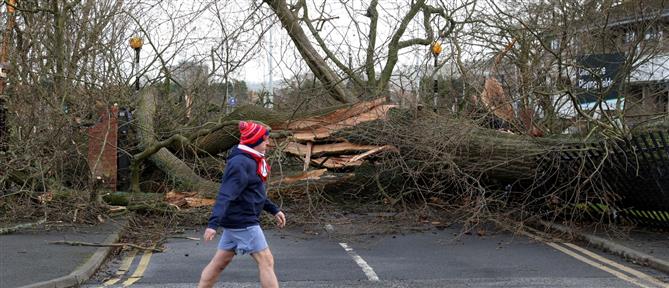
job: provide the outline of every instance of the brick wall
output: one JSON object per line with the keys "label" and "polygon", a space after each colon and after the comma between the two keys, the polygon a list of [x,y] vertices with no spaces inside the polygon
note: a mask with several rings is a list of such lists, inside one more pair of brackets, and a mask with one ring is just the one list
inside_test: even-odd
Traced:
{"label": "brick wall", "polygon": [[118,106],[113,107],[100,112],[98,122],[88,130],[88,163],[91,174],[94,179],[100,178],[103,182],[101,186],[102,187],[115,191],[117,182],[117,150],[118,128]]}

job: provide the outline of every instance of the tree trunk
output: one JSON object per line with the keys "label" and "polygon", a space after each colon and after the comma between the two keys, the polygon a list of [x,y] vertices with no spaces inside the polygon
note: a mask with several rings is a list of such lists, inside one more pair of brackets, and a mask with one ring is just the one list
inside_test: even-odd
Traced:
{"label": "tree trunk", "polygon": [[[298,123],[302,118],[326,115],[340,109],[345,109],[353,106],[346,104],[322,109],[307,113],[294,113],[288,112],[280,113],[263,107],[252,105],[241,106],[219,121],[224,122],[236,120],[251,120],[258,121],[277,129],[285,129],[290,130],[285,123]],[[214,155],[226,151],[239,143],[239,132],[238,127],[230,125],[214,131],[206,135],[196,138],[193,142],[195,151],[201,155]],[[213,127],[216,123],[203,127],[206,129]]]}
{"label": "tree trunk", "polygon": [[[182,144],[193,144],[194,149],[200,153],[214,155],[225,151],[239,143],[239,133],[237,125],[227,125],[238,120],[255,120],[270,126],[280,127],[291,119],[298,120],[304,117],[327,114],[339,109],[349,107],[348,105],[336,106],[305,114],[287,113],[278,113],[259,106],[244,106],[234,111],[216,124],[212,124],[202,128],[206,131],[202,137],[174,135],[169,139],[159,142],[155,137],[154,117],[156,112],[156,97],[158,90],[151,88],[140,91],[136,116],[138,127],[138,135],[143,152],[133,156],[131,168],[132,191],[139,192],[141,161],[147,157],[162,171],[167,174],[171,183],[178,189],[184,191],[194,191],[205,197],[214,197],[218,189],[219,183],[207,180],[198,175],[185,163],[164,147],[168,143],[180,142]],[[206,129],[212,129],[211,134]]]}
{"label": "tree trunk", "polygon": [[[230,125],[217,130],[201,137],[196,138],[194,142],[194,148],[198,154],[205,154],[214,155],[226,151],[239,143],[239,130],[238,126]],[[287,120],[291,115],[279,113],[259,106],[251,105],[246,105],[235,110],[220,120],[224,122],[235,120],[251,120],[258,121],[270,126],[270,127]],[[214,124],[203,127],[206,129],[211,128]]]}
{"label": "tree trunk", "polygon": [[[196,174],[188,165],[174,155],[166,148],[161,148],[148,158],[158,167],[169,176],[169,180],[177,189],[185,191],[194,191],[204,196],[212,197],[216,195],[219,184],[205,179]],[[140,144],[143,149],[151,149],[152,145],[157,145],[157,141],[154,136],[155,132],[154,125],[154,118],[156,111],[156,95],[158,91],[154,89],[145,89],[139,93],[139,99],[137,116],[138,126],[138,133]],[[131,165],[133,184],[133,191],[139,191],[139,165],[137,161],[141,161],[141,159],[133,159],[133,164]]]}
{"label": "tree trunk", "polygon": [[61,1],[52,1],[52,10],[54,17],[54,42],[55,64],[54,87],[56,97],[61,98],[61,105],[63,109],[68,104],[66,92],[66,83],[64,67],[65,65],[65,54],[67,50],[65,46],[64,34],[65,32],[65,16],[67,4],[65,3],[61,5],[65,8],[61,9],[58,3]]}
{"label": "tree trunk", "polygon": [[484,179],[500,183],[510,183],[523,180],[532,180],[536,177],[542,157],[548,157],[550,153],[584,143],[578,138],[539,138],[507,133],[481,127],[469,120],[425,115],[419,115],[417,119],[407,111],[399,111],[388,120],[365,123],[354,128],[334,134],[334,137],[341,137],[352,143],[367,145],[393,145],[401,152],[387,158],[389,162],[384,163],[384,169],[405,169],[405,173],[431,181],[443,181],[449,177],[470,176],[477,180]]}

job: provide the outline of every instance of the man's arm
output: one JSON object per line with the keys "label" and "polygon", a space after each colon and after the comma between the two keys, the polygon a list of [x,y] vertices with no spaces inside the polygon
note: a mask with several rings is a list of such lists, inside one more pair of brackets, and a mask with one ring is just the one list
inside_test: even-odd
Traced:
{"label": "man's arm", "polygon": [[263,209],[264,210],[271,214],[275,216],[276,221],[279,228],[283,228],[284,227],[286,223],[285,214],[281,212],[277,205],[272,202],[271,200],[267,199],[266,199],[264,204]]}

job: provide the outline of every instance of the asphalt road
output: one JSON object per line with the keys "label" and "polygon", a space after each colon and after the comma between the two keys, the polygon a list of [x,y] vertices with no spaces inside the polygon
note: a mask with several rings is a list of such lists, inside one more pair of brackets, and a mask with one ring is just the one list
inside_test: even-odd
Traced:
{"label": "asphalt road", "polygon": [[[436,230],[431,231],[391,235],[370,235],[347,242],[330,237],[325,233],[318,235],[305,235],[300,231],[282,230],[269,230],[266,234],[275,258],[277,275],[283,287],[647,287],[669,287],[667,276],[645,268],[623,262],[619,259],[563,243],[545,243],[528,238],[502,233],[483,236],[465,235],[457,239],[453,236],[461,231],[454,229]],[[170,238],[165,253],[124,253],[110,263],[87,287],[196,287],[201,270],[216,250],[216,242],[204,243],[183,238]],[[216,287],[259,287],[255,262],[248,256],[238,256],[223,273],[220,281]],[[189,231],[177,237],[201,237],[201,231]]]}
{"label": "asphalt road", "polygon": [[[68,274],[81,264],[82,259],[87,259],[98,247],[58,245],[58,249],[41,249],[53,245],[48,242],[58,241],[102,242],[120,224],[109,220],[106,224],[97,226],[76,225],[59,227],[54,225],[48,230],[42,230],[45,228],[28,229],[0,237],[0,288],[21,286],[57,278]],[[54,261],[48,261],[51,259],[58,259],[59,265],[53,265]],[[15,267],[26,267],[26,269],[15,269]]]}

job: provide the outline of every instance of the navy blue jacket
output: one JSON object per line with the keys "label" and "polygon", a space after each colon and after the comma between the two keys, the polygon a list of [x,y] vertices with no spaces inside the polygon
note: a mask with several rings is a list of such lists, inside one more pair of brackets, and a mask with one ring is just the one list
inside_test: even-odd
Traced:
{"label": "navy blue jacket", "polygon": [[222,181],[212,213],[208,223],[208,228],[216,229],[219,227],[235,229],[244,228],[255,225],[259,225],[259,219],[262,209],[274,215],[280,211],[278,207],[267,198],[266,191],[266,185],[257,173],[257,165],[252,156],[234,147],[229,156],[226,165]]}

